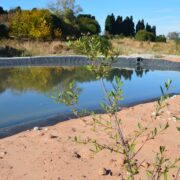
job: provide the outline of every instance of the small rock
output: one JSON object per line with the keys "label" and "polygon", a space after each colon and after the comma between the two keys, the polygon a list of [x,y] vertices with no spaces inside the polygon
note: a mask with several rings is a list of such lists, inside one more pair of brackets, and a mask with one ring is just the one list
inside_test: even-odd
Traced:
{"label": "small rock", "polygon": [[48,128],[44,128],[45,131],[48,131]]}
{"label": "small rock", "polygon": [[175,122],[178,120],[174,117],[172,117],[172,120]]}
{"label": "small rock", "polygon": [[150,115],[155,116],[156,116],[156,113],[154,112]]}
{"label": "small rock", "polygon": [[49,137],[49,138],[53,139],[58,138],[58,136],[50,134]]}
{"label": "small rock", "polygon": [[35,131],[39,131],[41,129],[38,127],[34,127],[33,130]]}
{"label": "small rock", "polygon": [[175,95],[170,98],[172,99],[176,98],[176,95]]}
{"label": "small rock", "polygon": [[79,153],[75,152],[74,153],[74,157],[78,158],[79,160],[81,157],[81,155]]}
{"label": "small rock", "polygon": [[7,152],[5,151],[0,153],[2,154],[0,155],[4,155],[3,156],[7,154]]}

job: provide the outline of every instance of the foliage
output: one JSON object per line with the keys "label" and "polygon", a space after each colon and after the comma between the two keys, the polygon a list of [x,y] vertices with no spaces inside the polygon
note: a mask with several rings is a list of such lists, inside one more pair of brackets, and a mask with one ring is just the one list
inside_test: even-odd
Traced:
{"label": "foliage", "polygon": [[7,11],[4,10],[3,7],[0,6],[0,15],[7,14]]}
{"label": "foliage", "polygon": [[156,42],[166,42],[166,37],[163,35],[160,35],[156,36]]}
{"label": "foliage", "polygon": [[154,26],[152,26],[147,23],[146,26],[145,30],[148,32],[153,33],[154,36],[156,36],[156,27]]}
{"label": "foliage", "polygon": [[52,12],[57,15],[62,15],[66,12],[64,11],[70,10],[74,13],[72,14],[76,14],[82,11],[82,10],[81,6],[76,4],[75,0],[52,0],[49,4],[49,8],[51,11]]}
{"label": "foliage", "polygon": [[156,117],[160,115],[162,109],[166,106],[167,106],[166,101],[169,97],[168,90],[169,92],[172,81],[171,80],[169,80],[166,82],[165,83],[164,87],[165,85],[165,91],[164,88],[162,86],[160,87],[162,95],[158,101],[156,106],[156,110],[155,115]]}
{"label": "foliage", "polygon": [[141,30],[145,30],[145,26],[143,18],[142,20],[139,20],[136,26],[136,33]]}
{"label": "foliage", "polygon": [[87,55],[87,56],[92,57],[94,59],[105,54],[107,54],[110,49],[111,45],[107,38],[96,35],[92,36],[83,36],[81,37],[72,44],[72,45],[76,51],[76,52]]}
{"label": "foliage", "polygon": [[78,95],[80,91],[80,90],[76,85],[74,82],[70,82],[69,85],[68,89],[63,93],[59,92],[58,91],[58,95],[54,95],[53,93],[52,97],[55,101],[56,102],[60,103],[64,103],[69,106],[74,104],[78,102]]}
{"label": "foliage", "polygon": [[148,168],[147,172],[146,170],[148,179],[156,180],[156,179],[158,180],[162,178],[163,175],[163,179],[166,180],[168,179],[168,172],[172,169],[176,168],[177,164],[178,163],[180,159],[178,158],[173,161],[175,162],[171,162],[171,160],[167,157],[166,156],[166,151],[167,151],[165,146],[161,146],[159,147],[159,151],[160,152],[156,153],[155,161],[153,165],[150,170]]}
{"label": "foliage", "polygon": [[101,31],[100,25],[99,24],[95,18],[96,17],[86,14],[81,14],[77,16],[77,21],[80,27],[80,32],[83,34],[88,34],[92,35],[99,34]]}
{"label": "foliage", "polygon": [[105,22],[105,31],[106,35],[117,35],[115,34],[121,35],[121,34],[125,36],[132,36],[130,37],[134,36],[135,32],[134,27],[133,17],[131,16],[132,17],[127,17],[123,20],[124,19],[120,16],[116,17],[118,18],[116,20],[113,14],[112,15],[108,15]]}
{"label": "foliage", "polygon": [[155,41],[155,37],[153,33],[149,32],[148,32],[145,30],[141,30],[139,31],[138,31],[135,37],[137,40],[142,41]]}
{"label": "foliage", "polygon": [[[129,136],[128,137],[123,133],[123,129],[121,124],[121,120],[117,113],[119,109],[118,104],[121,99],[122,101],[122,91],[121,89],[122,83],[118,75],[115,78],[114,84],[112,81],[112,90],[107,89],[103,80],[106,75],[108,70],[111,68],[107,69],[108,64],[104,64],[104,60],[109,61],[109,66],[110,68],[112,63],[111,59],[113,59],[114,55],[110,54],[109,45],[103,50],[103,43],[102,39],[95,37],[90,37],[78,40],[75,45],[90,58],[91,62],[88,68],[91,72],[92,70],[100,80],[105,97],[106,101],[103,103],[101,103],[101,106],[105,111],[109,117],[109,119],[105,119],[105,122],[101,117],[101,115],[97,116],[93,113],[92,114],[93,123],[92,125],[93,129],[91,130],[96,131],[96,127],[99,126],[103,129],[104,133],[113,141],[110,146],[107,141],[105,144],[99,143],[97,139],[93,139],[83,140],[79,137],[74,137],[74,142],[86,144],[89,143],[93,144],[94,148],[90,150],[97,153],[105,149],[110,150],[110,152],[115,152],[123,155],[124,160],[123,165],[127,173],[127,179],[131,180],[135,180],[135,175],[138,174],[143,162],[139,162],[136,158],[137,154],[141,151],[145,144],[151,140],[154,140],[157,136],[161,134],[168,128],[169,128],[169,124],[167,122],[165,125],[159,124],[159,126],[151,129],[147,126],[147,127],[142,126],[142,124],[138,123],[138,129]],[[180,159],[178,158],[171,162],[171,160],[165,156],[165,147],[160,146],[160,152],[157,153],[155,158],[156,160],[154,164],[149,164],[146,170],[149,179],[155,180],[155,179],[159,180],[163,174],[165,180],[166,180],[168,176],[168,172],[173,168],[175,168]],[[158,104],[167,99],[169,95],[165,93],[162,87],[161,88],[162,96],[158,102]],[[146,137],[143,143],[137,146],[139,137]],[[165,83],[166,90],[169,90],[171,84],[171,80]],[[98,66],[102,68],[97,69],[97,58],[99,61]],[[61,99],[58,101],[66,103],[66,100]],[[103,57],[99,59],[99,55],[103,55]],[[67,93],[65,91],[65,96]],[[74,102],[77,103],[77,101]]]}
{"label": "foliage", "polygon": [[16,12],[16,13],[14,16],[10,26],[10,34],[13,36],[20,38],[24,37],[24,38],[43,39],[50,39],[54,37],[60,38],[61,36],[61,31],[60,27],[53,28],[53,17],[48,10],[35,10],[37,9],[29,11],[30,10],[20,11]]}
{"label": "foliage", "polygon": [[112,15],[108,15],[105,21],[105,33],[108,34],[115,34],[115,19],[114,14],[110,14]]}
{"label": "foliage", "polygon": [[0,24],[0,37],[8,37],[9,30],[8,29],[4,24]]}

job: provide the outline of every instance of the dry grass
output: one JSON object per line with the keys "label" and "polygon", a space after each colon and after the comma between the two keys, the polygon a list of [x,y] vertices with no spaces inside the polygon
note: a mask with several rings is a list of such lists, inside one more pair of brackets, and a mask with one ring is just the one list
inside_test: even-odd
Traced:
{"label": "dry grass", "polygon": [[119,39],[117,38],[111,40],[113,47],[119,49],[121,53],[122,54],[126,55],[135,54],[152,54],[158,57],[160,57],[163,55],[168,55],[170,54],[175,55],[179,55],[180,53],[180,44],[176,44],[176,43],[172,41],[168,41],[167,43],[149,42],[141,42],[134,39],[126,38]]}
{"label": "dry grass", "polygon": [[23,54],[20,56],[33,56],[50,55],[60,55],[73,54],[73,51],[67,46],[65,42],[57,41],[46,42],[36,41],[26,41],[8,40],[0,40],[0,47],[5,47],[7,46],[13,48],[17,50],[19,50],[23,51]]}
{"label": "dry grass", "polygon": [[[134,39],[126,38],[115,38],[111,40],[111,41],[114,48],[117,48],[122,55],[139,54],[151,54],[155,56],[156,57],[161,57],[164,55],[180,55],[180,44],[176,44],[176,43],[172,41],[168,41],[167,43],[147,42],[141,42]],[[75,54],[72,49],[71,49],[67,46],[66,42],[58,41],[40,42],[42,41],[20,41],[8,39],[9,40],[5,39],[4,40],[0,40],[0,49],[1,47],[5,47],[7,46],[13,49],[13,51],[16,50],[19,52],[23,52],[19,55],[22,56],[31,56],[50,55],[68,55]],[[1,53],[0,51],[0,56],[3,56]],[[13,56],[13,52],[12,54],[9,56]],[[8,54],[6,55],[5,53],[5,56],[8,56]]]}

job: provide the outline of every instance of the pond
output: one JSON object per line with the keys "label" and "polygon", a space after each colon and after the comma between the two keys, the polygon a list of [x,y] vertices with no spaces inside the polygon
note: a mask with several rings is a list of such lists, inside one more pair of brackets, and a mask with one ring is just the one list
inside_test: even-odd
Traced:
{"label": "pond", "polygon": [[[29,124],[38,125],[45,120],[57,117],[56,120],[62,120],[67,118],[71,112],[71,108],[64,105],[55,103],[51,97],[53,92],[64,91],[68,88],[68,83],[74,81],[76,82],[77,86],[81,89],[79,98],[78,109],[85,108],[92,110],[100,110],[100,102],[104,101],[104,96],[100,81],[96,79],[95,75],[84,67],[29,67],[25,68],[12,68],[0,69],[0,135],[12,128]],[[124,100],[119,104],[122,106],[127,106],[152,100],[159,97],[161,95],[160,86],[164,84],[168,79],[172,79],[172,87],[170,93],[175,94],[180,94],[180,72],[168,71],[162,71],[140,70],[141,71],[126,69],[112,69],[107,78],[104,80],[107,88],[111,90],[115,76],[119,76],[123,83],[122,87]]]}

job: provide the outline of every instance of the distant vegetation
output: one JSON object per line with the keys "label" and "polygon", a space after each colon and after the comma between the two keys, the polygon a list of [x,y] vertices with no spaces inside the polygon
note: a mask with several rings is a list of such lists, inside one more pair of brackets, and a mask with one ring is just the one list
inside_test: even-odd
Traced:
{"label": "distant vegetation", "polygon": [[[170,54],[180,54],[180,34],[177,32],[170,32],[167,37],[163,35],[157,35],[155,26],[150,25],[142,19],[135,23],[132,16],[124,18],[120,15],[116,17],[112,14],[107,16],[105,20],[105,29],[101,31],[101,29],[96,17],[90,14],[82,14],[82,8],[76,4],[75,0],[56,0],[49,4],[46,9],[40,9],[34,8],[31,10],[24,10],[19,6],[10,10],[6,10],[0,7],[0,56],[25,56],[57,54],[73,54],[73,49],[69,48],[65,42],[69,40],[75,40],[84,35],[103,35],[110,39],[115,46],[120,49],[122,54],[141,53]],[[159,42],[162,44],[153,44]],[[168,40],[168,43],[164,43]],[[148,41],[146,43],[142,41]]]}
{"label": "distant vegetation", "polygon": [[22,39],[24,38],[33,39],[46,40],[59,39],[76,38],[84,34],[88,33],[93,35],[95,34],[99,34],[101,30],[99,24],[96,20],[95,17],[88,14],[81,14],[75,15],[74,9],[64,8],[63,12],[59,12],[56,7],[48,9],[37,9],[35,8],[31,10],[23,10],[19,7],[6,11],[0,6],[0,37],[7,37],[8,34],[11,37]]}
{"label": "distant vegetation", "polygon": [[[50,40],[57,39],[62,40],[71,39],[75,39],[83,35],[83,34],[98,35],[101,31],[100,25],[94,16],[89,14],[80,14],[82,10],[80,6],[76,4],[75,0],[56,0],[49,4],[47,9],[40,9],[34,8],[31,10],[24,10],[19,6],[15,8],[8,11],[3,9],[3,7],[0,7],[0,37],[10,37],[18,39],[27,39]],[[105,21],[105,30],[104,34],[108,36],[112,36],[117,35],[128,37],[134,37],[142,41],[156,41],[165,42],[165,36],[156,37],[156,26],[151,26],[147,22],[145,26],[144,20],[139,20],[136,26],[133,20],[133,16],[127,17],[124,20],[122,16],[115,18],[113,14],[108,15]],[[136,36],[137,32],[139,34]]]}

